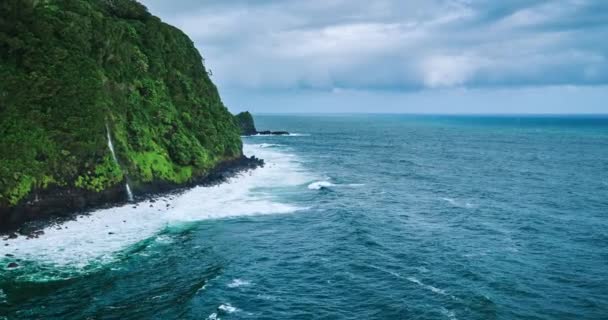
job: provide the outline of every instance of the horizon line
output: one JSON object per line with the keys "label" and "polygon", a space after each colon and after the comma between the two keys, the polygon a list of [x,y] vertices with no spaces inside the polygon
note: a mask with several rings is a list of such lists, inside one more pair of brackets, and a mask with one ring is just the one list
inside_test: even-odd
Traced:
{"label": "horizon line", "polygon": [[500,117],[578,117],[608,117],[608,113],[549,113],[432,113],[410,112],[332,112],[256,112],[248,110],[244,110],[235,113],[243,112],[247,111],[254,115],[292,115],[296,116],[301,115],[399,115],[422,116],[461,116]]}

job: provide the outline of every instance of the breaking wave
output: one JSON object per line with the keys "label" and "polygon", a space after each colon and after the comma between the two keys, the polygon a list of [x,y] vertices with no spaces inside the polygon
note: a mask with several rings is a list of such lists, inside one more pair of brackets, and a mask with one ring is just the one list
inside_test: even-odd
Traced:
{"label": "breaking wave", "polygon": [[243,152],[247,155],[254,155],[265,160],[265,166],[230,179],[228,182],[212,187],[196,187],[178,195],[171,195],[114,208],[99,210],[59,225],[46,227],[43,235],[33,239],[27,239],[23,236],[13,239],[7,239],[0,248],[0,257],[9,256],[27,262],[33,262],[62,267],[83,268],[94,262],[104,264],[114,261],[117,253],[146,239],[154,238],[168,227],[186,222],[254,215],[290,213],[304,209],[275,199],[272,193],[272,188],[299,187],[311,180],[312,176],[301,167],[297,156],[270,148],[266,145],[245,144]]}
{"label": "breaking wave", "polygon": [[360,187],[365,185],[363,184],[356,183],[346,184],[335,184],[329,181],[323,180],[325,181],[317,181],[313,182],[308,185],[308,189],[313,190],[320,190],[325,188],[338,187]]}

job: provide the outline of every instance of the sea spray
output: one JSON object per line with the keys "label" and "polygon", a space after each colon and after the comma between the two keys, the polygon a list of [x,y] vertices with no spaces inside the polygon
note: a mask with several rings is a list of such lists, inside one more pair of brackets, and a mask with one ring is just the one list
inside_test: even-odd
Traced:
{"label": "sea spray", "polygon": [[92,264],[101,265],[115,261],[117,254],[142,241],[156,236],[168,227],[184,225],[189,222],[230,217],[271,214],[285,214],[305,209],[292,204],[277,201],[273,195],[273,189],[304,188],[306,183],[315,177],[302,168],[296,156],[284,151],[279,151],[254,145],[244,144],[244,153],[264,159],[267,165],[245,174],[232,178],[225,183],[212,187],[195,187],[179,195],[158,198],[153,201],[145,201],[138,204],[135,208],[131,205],[99,210],[64,223],[58,227],[49,227],[44,230],[44,234],[29,240],[24,237],[6,240],[7,246],[0,246],[0,257],[10,253],[20,259],[45,263],[66,268],[75,268],[84,270]]}
{"label": "sea spray", "polygon": [[[120,163],[118,161],[114,148],[111,136],[111,133],[108,125],[107,123],[105,124],[106,128],[107,138],[108,148],[110,149],[113,159],[118,166],[120,167]],[[125,184],[125,188],[128,198],[129,202],[133,202],[134,201],[134,197],[129,184],[128,181]]]}
{"label": "sea spray", "polygon": [[[265,166],[213,187],[193,189],[133,205],[98,211],[46,230],[36,238],[28,240],[23,236],[0,242],[0,286],[8,296],[0,308],[0,319],[51,319],[63,315],[84,319],[101,315],[110,318],[224,319],[265,317],[271,319],[314,317],[341,320],[363,318],[416,318],[422,320],[482,320],[490,318],[566,318],[606,319],[606,286],[593,284],[608,283],[605,259],[601,259],[607,243],[605,160],[608,156],[608,125],[597,126],[598,117],[589,124],[572,125],[579,119],[552,117],[542,120],[523,117],[534,124],[505,125],[511,118],[498,116],[488,123],[485,117],[337,116],[258,116],[265,127],[315,132],[311,138],[246,137],[245,153],[265,159]],[[310,208],[293,214],[240,217],[251,212],[271,213],[275,205]],[[331,182],[333,192],[312,191],[306,187],[317,180]],[[530,151],[540,153],[551,161],[529,161]],[[470,210],[455,206],[443,197],[463,206],[468,202],[476,207]],[[217,221],[189,222],[209,218],[231,217]],[[119,142],[116,152],[126,170],[122,155]],[[70,268],[82,262],[85,266],[75,270]],[[15,260],[20,268],[7,268]],[[229,314],[228,305],[240,310]],[[280,148],[261,144],[280,143]],[[550,132],[539,135],[537,127]],[[348,187],[356,182],[366,186]],[[237,286],[247,280],[251,285]],[[583,162],[589,166],[572,165]]]}

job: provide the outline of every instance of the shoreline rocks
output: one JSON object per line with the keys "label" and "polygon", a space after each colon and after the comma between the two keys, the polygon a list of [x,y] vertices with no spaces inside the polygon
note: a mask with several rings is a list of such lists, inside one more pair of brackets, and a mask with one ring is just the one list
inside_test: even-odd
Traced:
{"label": "shoreline rocks", "polygon": [[[14,207],[0,207],[0,235],[4,235],[4,239],[13,238],[20,234],[30,238],[35,238],[42,234],[41,229],[59,221],[69,220],[91,211],[125,204],[129,202],[122,183],[111,188],[97,193],[79,189],[57,187],[33,193],[18,205]],[[181,184],[177,184],[165,181],[154,181],[133,187],[136,201],[164,194],[179,192],[195,186],[211,186],[219,184],[240,173],[264,166],[264,161],[253,156],[251,157],[241,156],[241,157],[221,163],[204,175],[196,177],[189,182]]]}
{"label": "shoreline rocks", "polygon": [[266,135],[276,135],[274,136],[283,135],[289,135],[290,133],[286,131],[273,131],[269,130],[257,131],[253,117],[250,112],[246,111],[238,114],[234,116],[234,118],[241,131],[241,135],[245,136]]}
{"label": "shoreline rocks", "polygon": [[286,131],[272,131],[267,130],[263,131],[256,131],[256,134],[254,135],[290,135],[290,133]]}

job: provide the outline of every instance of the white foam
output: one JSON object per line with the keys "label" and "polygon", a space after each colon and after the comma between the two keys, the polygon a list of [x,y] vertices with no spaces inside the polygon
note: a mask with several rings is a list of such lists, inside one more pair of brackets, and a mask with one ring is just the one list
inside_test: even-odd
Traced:
{"label": "white foam", "polygon": [[263,143],[258,146],[261,148],[267,148],[280,147],[284,145],[279,144],[267,143]]}
{"label": "white foam", "polygon": [[233,313],[238,311],[240,310],[235,307],[234,307],[228,303],[227,304],[223,304],[218,307],[218,309],[227,313]]}
{"label": "white foam", "polygon": [[413,277],[407,277],[407,280],[419,285],[424,288],[429,290],[435,293],[443,295],[447,295],[447,293],[443,290],[430,285],[427,285],[423,283],[419,280]]}
{"label": "white foam", "polygon": [[327,188],[330,187],[335,186],[334,184],[328,181],[318,181],[311,183],[308,185],[308,189],[313,190],[319,190],[323,188]]}
{"label": "white foam", "polygon": [[440,199],[447,202],[450,204],[455,207],[471,209],[476,207],[475,205],[469,202],[465,202],[463,203],[454,199],[450,198],[442,198]]}
{"label": "white foam", "polygon": [[252,283],[250,281],[246,280],[239,279],[237,278],[238,279],[233,279],[233,281],[227,285],[230,288],[236,288],[244,286],[248,286]]}
{"label": "white foam", "polygon": [[[273,196],[272,188],[304,185],[313,178],[300,166],[297,156],[256,145],[245,144],[244,149],[245,154],[252,155],[265,160],[266,166],[243,174],[217,186],[207,188],[199,187],[191,189],[179,195],[157,199],[154,203],[147,201],[139,203],[135,209],[132,204],[114,208],[100,210],[61,225],[48,227],[44,230],[44,234],[34,239],[27,239],[23,236],[5,241],[0,248],[0,256],[11,254],[18,258],[60,266],[83,267],[95,262],[107,263],[115,259],[114,253],[121,251],[143,240],[153,237],[165,228],[182,222],[224,218],[248,215],[289,213],[304,209],[278,200]],[[167,239],[157,239],[165,243]]]}
{"label": "white foam", "polygon": [[443,200],[455,206],[456,204],[456,200],[455,200],[451,198],[441,198],[441,200]]}
{"label": "white foam", "polygon": [[441,309],[441,313],[446,316],[449,320],[457,320],[456,316],[454,312],[443,307]]}
{"label": "white foam", "polygon": [[323,180],[325,181],[317,181],[313,182],[308,185],[308,189],[313,190],[319,190],[323,188],[336,187],[358,187],[365,186],[365,184],[354,183],[348,184],[335,184],[329,181]]}

